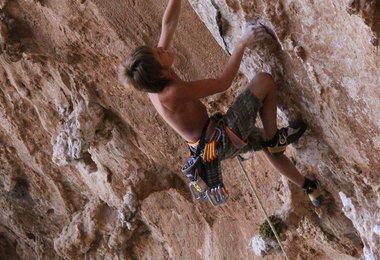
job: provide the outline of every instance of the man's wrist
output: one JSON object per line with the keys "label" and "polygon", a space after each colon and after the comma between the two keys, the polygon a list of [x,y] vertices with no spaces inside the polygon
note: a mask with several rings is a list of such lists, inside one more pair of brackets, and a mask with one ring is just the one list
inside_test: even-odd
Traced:
{"label": "man's wrist", "polygon": [[235,47],[236,48],[241,48],[245,49],[247,45],[241,38],[237,43]]}

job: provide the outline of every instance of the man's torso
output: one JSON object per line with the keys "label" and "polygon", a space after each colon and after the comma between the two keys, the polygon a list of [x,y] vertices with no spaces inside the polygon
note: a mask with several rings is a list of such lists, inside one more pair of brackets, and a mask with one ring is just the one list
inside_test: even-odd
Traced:
{"label": "man's torso", "polygon": [[205,125],[208,119],[208,114],[206,108],[200,100],[193,100],[184,102],[176,99],[176,91],[170,88],[176,88],[176,84],[182,84],[180,83],[169,84],[161,93],[149,93],[150,99],[158,112],[169,125],[187,141],[193,142],[198,140]]}

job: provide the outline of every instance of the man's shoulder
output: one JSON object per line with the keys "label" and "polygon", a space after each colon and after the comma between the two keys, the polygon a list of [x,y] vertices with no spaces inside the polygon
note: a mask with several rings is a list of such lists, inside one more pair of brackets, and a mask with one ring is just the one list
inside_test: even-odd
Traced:
{"label": "man's shoulder", "polygon": [[205,82],[201,81],[185,81],[179,80],[181,81],[174,81],[169,83],[163,90],[160,94],[160,98],[163,102],[165,100],[169,102],[173,102],[177,104],[182,102],[185,103],[198,100],[203,97],[208,96],[202,93],[207,89]]}
{"label": "man's shoulder", "polygon": [[186,85],[187,83],[183,81],[177,81],[173,82],[169,82],[165,87],[159,94],[160,97],[167,98],[177,98],[180,96],[181,92]]}

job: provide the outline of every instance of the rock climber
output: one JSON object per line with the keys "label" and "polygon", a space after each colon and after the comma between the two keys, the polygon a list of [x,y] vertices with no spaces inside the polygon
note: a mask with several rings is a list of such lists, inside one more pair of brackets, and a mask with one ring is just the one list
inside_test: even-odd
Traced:
{"label": "rock climber", "polygon": [[[223,180],[220,164],[221,160],[233,157],[245,152],[262,150],[273,166],[308,195],[314,206],[318,207],[322,203],[323,197],[320,192],[319,183],[315,178],[307,178],[302,175],[284,153],[287,146],[300,138],[306,129],[306,124],[302,123],[284,128],[277,129],[276,86],[271,75],[267,73],[257,73],[238,96],[225,114],[217,113],[210,116],[200,99],[218,93],[226,91],[231,85],[238,71],[245,49],[264,40],[267,35],[265,28],[261,25],[247,24],[245,28],[221,74],[216,77],[193,81],[183,81],[172,69],[175,55],[168,49],[176,29],[179,20],[181,5],[181,0],[169,0],[162,19],[161,33],[157,47],[141,46],[134,50],[125,60],[120,67],[120,78],[124,85],[133,85],[137,90],[147,92],[152,103],[162,118],[187,142],[190,152],[190,156],[183,167],[184,174],[188,177],[190,190],[195,199],[204,200],[210,200],[215,206],[228,201],[229,195]],[[257,113],[261,118],[263,129],[255,127]]]}

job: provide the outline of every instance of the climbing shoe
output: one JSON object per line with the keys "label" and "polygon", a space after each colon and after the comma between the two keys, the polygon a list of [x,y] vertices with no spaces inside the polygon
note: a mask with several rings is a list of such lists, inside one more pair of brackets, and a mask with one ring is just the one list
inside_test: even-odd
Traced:
{"label": "climbing shoe", "polygon": [[302,187],[303,192],[308,196],[312,203],[314,207],[319,207],[322,203],[324,199],[319,187],[319,181],[314,178],[315,177],[310,178],[306,178],[305,176],[305,181]]}
{"label": "climbing shoe", "polygon": [[292,124],[285,128],[278,129],[277,132],[274,137],[270,140],[265,142],[265,145],[272,156],[276,157],[281,155],[285,152],[287,145],[293,143],[299,139],[303,134],[306,131],[307,127],[306,123],[302,122],[298,122]]}

